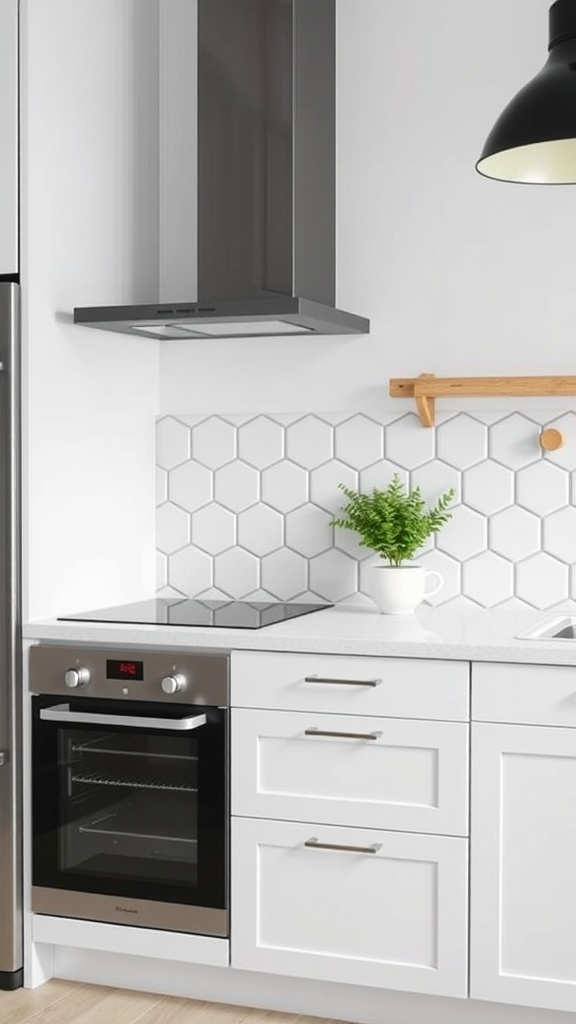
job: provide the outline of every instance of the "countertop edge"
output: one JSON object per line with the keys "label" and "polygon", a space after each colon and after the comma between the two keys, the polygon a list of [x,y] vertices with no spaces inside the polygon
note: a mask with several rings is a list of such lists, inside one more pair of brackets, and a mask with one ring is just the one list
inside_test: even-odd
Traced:
{"label": "countertop edge", "polygon": [[[47,642],[72,645],[85,644],[157,648],[190,649],[194,648],[425,659],[503,662],[576,666],[576,642],[515,639],[516,635],[556,613],[526,611],[519,613],[484,610],[471,615],[455,616],[440,615],[438,610],[429,608],[421,618],[392,623],[370,613],[341,608],[324,611],[278,626],[271,626],[260,630],[184,628],[171,626],[131,625],[50,620],[26,624],[23,628],[23,639],[28,642]],[[365,633],[396,629],[402,638],[370,636]],[[407,627],[421,631],[416,639],[405,638]],[[453,641],[446,639],[444,634],[451,629],[456,637]]]}

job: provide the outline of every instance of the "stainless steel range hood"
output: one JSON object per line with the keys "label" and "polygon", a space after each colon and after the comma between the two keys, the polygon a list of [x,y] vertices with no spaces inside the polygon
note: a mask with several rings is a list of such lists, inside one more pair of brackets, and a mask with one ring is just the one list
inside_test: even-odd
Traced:
{"label": "stainless steel range hood", "polygon": [[135,306],[75,308],[74,323],[135,336],[173,340],[284,335],[368,333],[369,320],[335,308],[335,0],[197,0],[197,120],[197,280],[190,283],[190,296],[178,302],[156,302]]}

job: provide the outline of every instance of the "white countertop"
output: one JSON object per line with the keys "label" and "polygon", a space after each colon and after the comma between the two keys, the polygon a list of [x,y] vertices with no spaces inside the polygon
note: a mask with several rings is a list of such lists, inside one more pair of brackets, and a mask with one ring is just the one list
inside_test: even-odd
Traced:
{"label": "white countertop", "polygon": [[26,624],[22,632],[26,640],[53,643],[114,645],[120,648],[135,647],[209,648],[427,658],[576,665],[576,640],[551,641],[516,639],[517,635],[531,629],[541,622],[563,614],[574,614],[574,607],[544,611],[509,608],[479,609],[421,606],[414,615],[391,616],[378,614],[371,602],[365,604],[341,605],[257,630],[176,626],[126,625],[48,620]]}

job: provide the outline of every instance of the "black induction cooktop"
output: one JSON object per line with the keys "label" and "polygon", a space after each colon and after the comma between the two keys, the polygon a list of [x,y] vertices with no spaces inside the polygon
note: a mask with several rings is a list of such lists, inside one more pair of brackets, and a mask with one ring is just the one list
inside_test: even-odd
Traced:
{"label": "black induction cooktop", "polygon": [[299,603],[230,601],[216,600],[154,598],[136,603],[67,615],[58,616],[59,621],[76,621],[163,625],[255,629],[281,622],[333,606],[328,603]]}

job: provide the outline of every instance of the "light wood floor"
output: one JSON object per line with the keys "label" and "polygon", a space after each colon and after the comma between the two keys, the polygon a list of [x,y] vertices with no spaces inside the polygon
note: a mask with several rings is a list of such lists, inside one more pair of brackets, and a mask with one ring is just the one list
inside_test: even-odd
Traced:
{"label": "light wood floor", "polygon": [[13,992],[0,992],[0,1024],[105,1024],[340,1024],[334,1021],[321,1021],[317,1018],[232,1006],[89,985],[82,985],[55,979],[34,990],[21,989]]}

